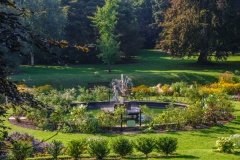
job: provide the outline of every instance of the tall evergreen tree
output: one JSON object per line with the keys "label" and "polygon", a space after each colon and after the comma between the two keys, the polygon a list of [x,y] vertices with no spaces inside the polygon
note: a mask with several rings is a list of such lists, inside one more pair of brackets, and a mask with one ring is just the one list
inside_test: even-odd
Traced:
{"label": "tall evergreen tree", "polygon": [[[74,0],[76,1],[68,0],[62,0],[62,6],[64,7],[68,7],[68,23],[65,29],[66,39],[68,41],[73,44],[79,44],[85,46],[91,46],[91,44],[95,44],[98,36],[92,25],[91,19],[87,18],[92,16],[96,10],[97,6],[102,7],[104,4],[104,0]],[[76,63],[74,62],[83,63],[96,63],[100,62],[96,56],[99,52],[94,48],[90,48],[89,52],[88,54],[84,53],[79,53],[74,49],[67,49],[62,51],[63,60],[64,59],[69,63]]]}

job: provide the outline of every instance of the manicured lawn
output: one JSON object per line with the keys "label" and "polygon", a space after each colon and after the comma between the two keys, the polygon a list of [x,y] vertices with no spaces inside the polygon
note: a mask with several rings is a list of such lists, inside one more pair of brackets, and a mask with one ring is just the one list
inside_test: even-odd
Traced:
{"label": "manicured lawn", "polygon": [[[228,154],[220,153],[215,150],[215,143],[218,137],[224,137],[224,136],[228,137],[233,134],[240,134],[240,102],[234,102],[235,106],[235,110],[234,114],[238,117],[233,121],[225,125],[213,127],[212,128],[197,130],[177,132],[173,132],[153,134],[133,134],[123,135],[134,141],[136,138],[144,136],[145,137],[153,137],[170,136],[178,138],[178,143],[177,156],[173,157],[161,157],[161,159],[175,159],[179,160],[186,159],[215,160],[230,160],[239,159],[240,155],[240,149],[236,149],[233,154]],[[10,129],[9,132],[13,131],[26,132],[33,135],[39,139],[46,139],[50,137],[56,133],[45,131],[41,131],[26,129],[11,125],[11,124],[6,121],[5,124],[9,127],[11,127],[11,131]],[[94,136],[96,135],[82,134],[67,134],[59,133],[49,141],[53,139],[60,140],[65,144],[69,141],[75,139],[83,138],[84,137]],[[100,136],[110,139],[114,138],[120,135],[115,134],[101,134]],[[156,155],[158,153],[153,152],[152,155]],[[155,158],[150,158],[153,159]]]}
{"label": "manicured lawn", "polygon": [[[125,74],[131,77],[133,81],[134,87],[143,84],[149,86],[153,86],[159,83],[164,84],[169,84],[180,81],[185,81],[189,83],[193,83],[195,81],[202,84],[208,84],[216,81],[219,74],[226,71],[230,71],[234,72],[240,68],[240,56],[233,56],[229,57],[228,61],[224,62],[217,62],[213,65],[204,66],[195,64],[196,59],[173,59],[169,56],[156,50],[143,50],[140,55],[136,57],[136,63],[128,64],[117,64],[112,67],[113,70],[111,74],[107,73],[105,65],[80,65],[58,66],[37,66],[33,67],[29,66],[21,66],[20,70],[22,74],[19,74],[9,77],[14,81],[27,84],[29,87],[42,85],[49,84],[59,89],[66,88],[70,88],[79,86],[86,86],[88,82],[96,82],[111,81],[116,78],[120,79],[120,74]],[[24,78],[25,82],[21,82]]]}
{"label": "manicured lawn", "polygon": [[[88,82],[96,82],[111,81],[116,78],[119,79],[121,74],[129,75],[133,81],[134,87],[143,84],[149,86],[153,86],[159,83],[164,84],[170,84],[174,82],[185,81],[190,84],[195,81],[202,84],[209,84],[217,81],[218,75],[227,71],[234,71],[240,69],[240,56],[231,56],[227,62],[218,62],[213,65],[204,66],[196,65],[196,59],[173,59],[167,55],[155,50],[143,50],[140,55],[136,57],[136,63],[128,64],[118,64],[113,66],[113,70],[111,74],[106,73],[106,65],[81,65],[59,66],[37,66],[33,67],[27,66],[21,66],[22,74],[18,74],[10,77],[13,81],[17,81],[20,83],[24,83],[30,87],[49,84],[58,89],[69,88],[80,86],[86,86]],[[215,160],[229,160],[240,159],[240,149],[236,149],[233,154],[224,154],[215,151],[215,143],[218,137],[229,136],[233,134],[240,134],[240,102],[234,102],[235,106],[235,114],[237,119],[225,125],[205,129],[179,132],[172,132],[153,134],[131,134],[123,135],[133,140],[139,137],[151,137],[172,136],[178,138],[178,144],[177,155],[174,157],[161,157],[161,159],[175,159],[179,160],[186,159]],[[45,140],[57,133],[55,132],[32,130],[15,126],[6,121],[5,125],[12,128],[8,131],[10,132],[15,131],[26,132],[35,136],[36,138]],[[61,140],[66,145],[71,140],[82,138],[85,138],[96,135],[82,134],[69,134],[59,133],[48,141],[50,142],[52,139]],[[101,136],[111,139],[120,135],[115,134],[101,134]],[[154,151],[150,157],[159,156]],[[153,111],[158,114],[162,111]],[[99,110],[92,111],[96,114]],[[26,82],[21,82],[24,78]]]}

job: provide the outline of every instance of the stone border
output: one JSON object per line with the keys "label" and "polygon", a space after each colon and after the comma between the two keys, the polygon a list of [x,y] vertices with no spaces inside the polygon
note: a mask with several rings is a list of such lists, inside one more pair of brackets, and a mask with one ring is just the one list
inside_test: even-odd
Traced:
{"label": "stone border", "polygon": [[[71,106],[83,105],[87,105],[87,108],[90,109],[94,109],[109,108],[114,106],[115,102],[111,101],[112,102],[107,101],[109,102],[104,101],[106,102],[82,102],[72,103]],[[135,107],[139,107],[141,105],[145,105],[149,107],[150,108],[156,108],[163,109],[170,104],[172,103],[170,102],[161,102],[145,101],[130,101],[131,105],[131,106]],[[190,106],[188,104],[178,103],[173,103],[174,107],[186,107]]]}

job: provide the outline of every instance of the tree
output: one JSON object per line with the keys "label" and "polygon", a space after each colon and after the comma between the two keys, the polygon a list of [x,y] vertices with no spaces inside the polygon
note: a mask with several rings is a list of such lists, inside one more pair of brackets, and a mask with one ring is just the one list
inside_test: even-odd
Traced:
{"label": "tree", "polygon": [[[38,33],[43,38],[47,39],[51,38],[56,39],[62,39],[64,38],[64,34],[63,32],[67,22],[67,7],[60,7],[61,1],[62,0],[16,0],[16,4],[20,7],[22,8],[26,8],[38,14],[31,14],[26,18],[21,19],[22,23],[26,26],[33,32]],[[32,44],[28,43],[24,50],[27,54],[28,52],[30,56],[31,57],[27,56],[28,60],[24,60],[29,63],[29,59],[32,66],[35,64],[35,59],[39,62],[44,61],[50,61],[47,55],[43,56],[38,56],[38,52],[42,52],[40,50]],[[53,52],[59,52],[61,51],[55,48]],[[36,58],[33,57],[37,56]]]}
{"label": "tree", "polygon": [[[144,39],[143,48],[148,48],[146,49],[153,48],[154,48],[156,39],[157,39],[158,35],[158,34],[156,31],[157,27],[156,29],[152,24],[154,23],[153,12],[152,8],[153,0],[134,0],[136,2],[133,2],[134,10],[136,16],[137,22],[139,26],[140,30],[140,35],[145,38]],[[134,1],[133,0],[129,0],[132,1]]]}
{"label": "tree", "polygon": [[[35,100],[33,96],[27,93],[22,92],[18,91],[16,85],[7,78],[6,75],[11,73],[7,68],[7,66],[11,66],[7,60],[2,57],[7,54],[12,54],[23,55],[23,50],[25,46],[25,43],[29,43],[30,41],[35,45],[42,49],[44,51],[49,51],[49,47],[53,46],[64,47],[69,46],[66,41],[59,42],[52,39],[47,40],[42,38],[37,34],[33,33],[22,24],[20,18],[29,14],[35,14],[32,11],[25,9],[17,7],[11,0],[7,0],[3,1],[0,1],[0,7],[7,7],[12,9],[12,12],[1,11],[0,14],[0,95],[6,97],[7,103],[9,102],[9,104],[0,104],[0,132],[2,132],[6,135],[5,127],[1,118],[3,116],[5,116],[6,110],[10,107],[14,107],[24,105],[31,106],[29,107],[41,109],[48,107],[39,101]],[[54,55],[51,56],[54,57]]]}
{"label": "tree", "polygon": [[239,21],[235,21],[239,19],[240,7],[238,0],[228,1],[208,0],[204,1],[198,0],[190,1],[192,0],[171,0],[171,7],[166,12],[164,18],[166,19],[162,25],[164,28],[163,32],[161,35],[161,41],[157,46],[165,51],[169,52],[175,57],[179,57],[197,55],[198,57],[198,63],[207,63],[212,60],[210,56],[214,54],[217,60],[226,60],[229,53],[233,53],[239,50],[239,37],[235,35],[239,35]]}
{"label": "tree", "polygon": [[[69,43],[76,44],[80,44],[83,46],[91,46],[91,44],[96,44],[96,41],[98,36],[97,32],[93,29],[95,28],[92,24],[91,19],[87,18],[93,16],[96,11],[97,6],[102,7],[104,4],[104,0],[74,0],[76,1],[68,0],[62,0],[62,2],[61,6],[65,8],[66,7],[68,8],[67,17],[69,23],[67,23],[65,30],[65,35],[66,39]],[[66,62],[71,63],[99,63],[102,61],[96,56],[99,52],[93,47],[89,47],[89,54],[84,53],[80,53],[76,54],[76,50],[74,48],[72,49],[63,49],[61,54],[61,58],[62,56]]]}
{"label": "tree", "polygon": [[118,10],[117,11],[118,13],[117,18],[118,20],[116,26],[115,33],[120,36],[119,38],[120,44],[121,60],[126,62],[127,61],[131,61],[133,58],[133,56],[137,55],[138,51],[142,48],[144,38],[140,35],[140,28],[138,25],[134,11],[134,7],[132,2],[126,1],[121,1],[119,4]]}
{"label": "tree", "polygon": [[100,50],[101,52],[99,56],[103,61],[104,63],[108,65],[108,71],[110,74],[111,70],[111,65],[116,62],[119,58],[119,42],[117,42],[117,35],[114,34],[117,22],[117,18],[118,12],[117,12],[119,0],[105,0],[105,4],[102,8],[98,7],[97,6],[97,11],[94,15],[94,17],[90,17],[92,20],[100,35],[99,39],[97,41],[98,45],[97,46]]}

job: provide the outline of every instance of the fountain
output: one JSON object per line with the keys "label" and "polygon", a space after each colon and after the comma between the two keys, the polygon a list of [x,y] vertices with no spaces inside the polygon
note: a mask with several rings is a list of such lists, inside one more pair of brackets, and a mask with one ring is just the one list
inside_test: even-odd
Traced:
{"label": "fountain", "polygon": [[[145,105],[149,107],[150,108],[164,109],[172,102],[161,102],[141,101],[131,101],[131,102],[127,99],[133,86],[131,78],[122,74],[120,79],[113,79],[110,85],[112,88],[114,94],[113,97],[113,101],[97,102],[87,102],[73,103],[72,106],[82,104],[87,105],[88,109],[97,109],[97,108],[102,110],[107,114],[113,114],[117,107],[122,107],[126,110],[125,111],[124,115],[121,115],[121,131],[122,129],[122,124],[124,117],[129,121],[139,122],[139,126],[141,126],[141,122],[143,117],[140,109],[139,106]],[[173,103],[174,107],[187,107],[188,105],[187,104]],[[129,125],[126,126],[129,127]]]}
{"label": "fountain", "polygon": [[114,104],[113,108],[105,108],[107,109],[111,112],[112,112],[118,107],[125,107],[127,113],[132,114],[136,112],[136,114],[140,112],[140,109],[137,107],[133,107],[131,106],[131,102],[127,100],[127,93],[128,95],[130,91],[133,86],[131,78],[130,78],[127,76],[123,77],[125,76],[122,74],[121,75],[121,79],[113,79],[111,84],[113,91],[114,94],[113,99]]}

